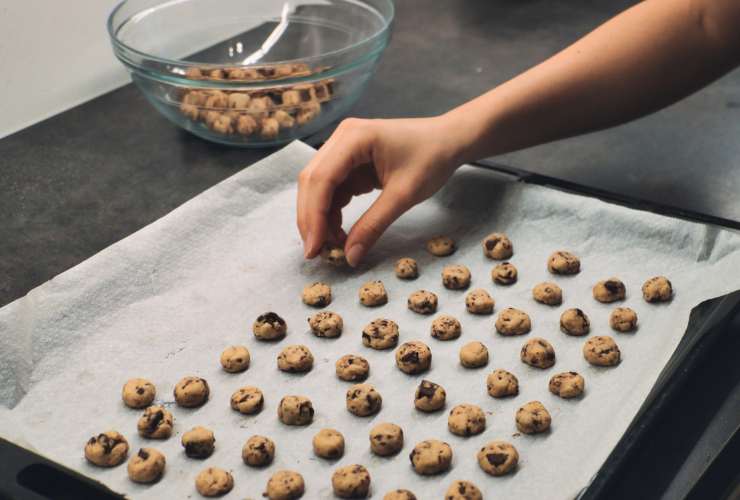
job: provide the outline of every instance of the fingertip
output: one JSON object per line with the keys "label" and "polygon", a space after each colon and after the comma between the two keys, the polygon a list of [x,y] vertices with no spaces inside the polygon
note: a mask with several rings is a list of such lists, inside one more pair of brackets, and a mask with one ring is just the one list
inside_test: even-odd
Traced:
{"label": "fingertip", "polygon": [[352,268],[356,267],[360,262],[366,253],[366,249],[363,244],[359,243],[354,243],[345,253],[347,262]]}

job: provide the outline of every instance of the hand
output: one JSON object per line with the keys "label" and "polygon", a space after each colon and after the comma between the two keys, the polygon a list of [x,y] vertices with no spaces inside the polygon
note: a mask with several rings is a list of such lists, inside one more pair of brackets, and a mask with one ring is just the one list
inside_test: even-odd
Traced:
{"label": "hand", "polygon": [[[459,165],[458,156],[460,146],[453,129],[444,116],[430,118],[379,120],[348,119],[343,121],[334,133],[299,175],[297,209],[297,224],[304,243],[305,258],[314,258],[327,240],[344,245],[347,261],[352,266],[356,266],[391,223],[410,208],[434,194],[448,179]],[[348,235],[342,229],[342,208],[349,204],[353,196],[370,192],[374,189],[382,189],[381,194],[353,226]]]}

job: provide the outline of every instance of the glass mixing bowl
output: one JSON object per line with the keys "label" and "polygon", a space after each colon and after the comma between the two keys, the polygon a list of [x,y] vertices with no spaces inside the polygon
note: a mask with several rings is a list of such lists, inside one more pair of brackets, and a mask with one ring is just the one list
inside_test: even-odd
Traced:
{"label": "glass mixing bowl", "polygon": [[308,136],[345,115],[363,91],[389,38],[394,11],[392,0],[229,0],[123,0],[108,18],[108,29],[115,54],[131,73],[132,79],[156,109],[177,125],[207,140],[232,145],[259,147],[277,145]]}

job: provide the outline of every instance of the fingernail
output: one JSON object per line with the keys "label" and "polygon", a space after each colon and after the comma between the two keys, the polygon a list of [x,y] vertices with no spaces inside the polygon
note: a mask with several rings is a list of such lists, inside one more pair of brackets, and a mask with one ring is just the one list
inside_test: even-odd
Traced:
{"label": "fingernail", "polygon": [[347,253],[346,257],[348,264],[352,267],[356,267],[359,262],[365,254],[365,247],[361,244],[357,243],[352,246]]}
{"label": "fingernail", "polygon": [[304,258],[308,258],[309,254],[310,246],[312,243],[311,233],[309,230],[306,235],[306,239],[304,241]]}

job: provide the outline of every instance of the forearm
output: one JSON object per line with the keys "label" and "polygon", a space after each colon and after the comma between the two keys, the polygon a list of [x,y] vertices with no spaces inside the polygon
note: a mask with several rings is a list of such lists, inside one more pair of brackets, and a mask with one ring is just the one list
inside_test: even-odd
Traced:
{"label": "forearm", "polygon": [[735,0],[646,0],[619,15],[550,59],[487,93],[447,113],[444,118],[459,134],[461,144],[460,161],[470,161],[612,126],[634,119],[666,106],[688,95],[727,72],[740,62],[740,3]]}

